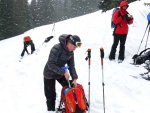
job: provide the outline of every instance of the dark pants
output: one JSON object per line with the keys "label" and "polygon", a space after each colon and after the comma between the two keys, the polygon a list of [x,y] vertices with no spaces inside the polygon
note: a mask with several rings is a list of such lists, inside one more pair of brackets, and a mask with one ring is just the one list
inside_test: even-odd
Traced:
{"label": "dark pants", "polygon": [[[46,100],[47,106],[48,111],[55,111],[55,107],[56,93],[55,84],[56,86],[56,80],[55,79],[48,79],[44,78],[44,90],[46,98],[47,102]],[[57,81],[63,86],[69,85],[68,84],[68,83],[66,79],[65,80],[65,76],[61,77],[63,78],[57,79]]]}
{"label": "dark pants", "polygon": [[35,50],[35,47],[33,42],[31,41],[29,42],[24,42],[24,47],[22,52],[21,55],[23,57],[25,52],[27,52],[28,55],[29,53],[27,49],[28,46],[31,45],[31,53],[32,55]]}
{"label": "dark pants", "polygon": [[114,34],[114,40],[111,50],[109,57],[110,60],[115,59],[115,55],[116,51],[119,41],[120,41],[120,47],[118,59],[123,60],[124,60],[125,48],[125,44],[127,35],[126,34],[122,35],[124,34]]}
{"label": "dark pants", "polygon": [[27,47],[24,47],[23,52],[22,50],[21,56],[23,57],[25,52],[27,52],[28,55],[29,53],[27,49]]}

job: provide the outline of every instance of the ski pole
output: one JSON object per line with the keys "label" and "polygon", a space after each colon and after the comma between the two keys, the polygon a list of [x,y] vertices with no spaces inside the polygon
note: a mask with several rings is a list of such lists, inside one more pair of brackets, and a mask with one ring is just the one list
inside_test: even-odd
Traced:
{"label": "ski pole", "polygon": [[[150,26],[149,25],[148,35],[147,36],[145,48],[146,50],[148,39],[150,30]],[[150,22],[150,21],[148,22],[149,24]]]}
{"label": "ski pole", "polygon": [[[64,66],[62,67],[61,68],[61,69],[67,71],[67,68],[68,70],[69,66]],[[69,86],[70,89],[71,87],[70,82],[68,77],[67,81]]]}
{"label": "ski pole", "polygon": [[[68,84],[68,89],[67,87],[64,91],[65,95],[71,87],[70,81],[69,80],[69,76],[67,80]],[[61,69],[67,71],[67,68],[68,70],[69,66],[64,66],[62,67],[61,68]]]}
{"label": "ski pole", "polygon": [[87,51],[88,53],[86,58],[84,59],[87,60],[88,60],[89,70],[89,83],[88,81],[89,88],[89,92],[88,95],[89,93],[88,98],[88,102],[89,106],[88,113],[90,113],[90,71],[91,59],[91,51],[90,47]]}
{"label": "ski pole", "polygon": [[54,23],[51,34],[51,36],[54,30],[54,37],[55,35],[55,23]]}
{"label": "ski pole", "polygon": [[38,53],[40,49],[43,44],[48,42],[55,36],[50,36],[48,37],[44,40],[44,41],[39,47],[36,51],[36,55]]}
{"label": "ski pole", "polygon": [[150,22],[149,20],[145,31],[142,39],[140,45],[138,49],[137,54],[137,56],[140,48],[144,38],[147,30],[150,24]]}
{"label": "ski pole", "polygon": [[104,113],[105,113],[105,100],[104,87],[105,83],[104,85],[104,80],[103,67],[103,63],[104,53],[104,49],[102,48],[100,48],[100,54],[101,60],[102,72],[102,80],[103,92],[103,105]]}

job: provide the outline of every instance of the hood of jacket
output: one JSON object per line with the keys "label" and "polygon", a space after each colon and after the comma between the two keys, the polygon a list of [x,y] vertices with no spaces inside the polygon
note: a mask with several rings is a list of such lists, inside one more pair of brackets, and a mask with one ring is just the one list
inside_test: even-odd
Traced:
{"label": "hood of jacket", "polygon": [[64,34],[59,36],[59,41],[62,46],[65,50],[68,50],[66,44],[67,46],[67,42],[68,38],[72,35],[68,34]]}
{"label": "hood of jacket", "polygon": [[122,1],[120,4],[120,8],[122,8],[124,6],[130,7],[129,6],[127,1]]}
{"label": "hood of jacket", "polygon": [[122,7],[124,6],[128,6],[126,7],[128,8],[129,6],[127,1],[122,1],[120,4],[120,10],[122,15],[123,15],[127,14],[127,10],[126,12],[127,9],[123,9]]}

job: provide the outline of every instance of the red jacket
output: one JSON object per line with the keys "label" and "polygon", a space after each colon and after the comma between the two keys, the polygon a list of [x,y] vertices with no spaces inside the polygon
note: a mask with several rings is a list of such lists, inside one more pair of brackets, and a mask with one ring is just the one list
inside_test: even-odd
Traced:
{"label": "red jacket", "polygon": [[120,10],[119,8],[120,12],[120,16],[119,17],[119,13],[117,10],[114,14],[113,19],[115,24],[117,24],[117,28],[116,26],[114,33],[117,34],[128,34],[128,24],[132,24],[133,23],[133,19],[130,19],[128,22],[127,19],[124,18],[126,14],[127,16],[128,12],[127,13],[126,9],[121,8],[124,6],[128,6],[127,7],[129,6],[127,2],[126,1],[122,1],[120,4]]}

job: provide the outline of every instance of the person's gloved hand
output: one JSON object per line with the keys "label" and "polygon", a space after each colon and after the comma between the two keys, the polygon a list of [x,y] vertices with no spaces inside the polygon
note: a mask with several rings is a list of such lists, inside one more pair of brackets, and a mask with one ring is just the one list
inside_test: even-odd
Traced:
{"label": "person's gloved hand", "polygon": [[133,19],[133,15],[128,14],[128,18]]}
{"label": "person's gloved hand", "polygon": [[124,15],[123,16],[124,19],[128,19],[128,14],[126,14]]}
{"label": "person's gloved hand", "polygon": [[123,16],[124,20],[125,18],[127,22],[128,22],[133,19],[133,16],[129,14],[126,14]]}
{"label": "person's gloved hand", "polygon": [[72,82],[72,84],[75,86],[73,87],[77,87],[77,80],[75,78]]}

